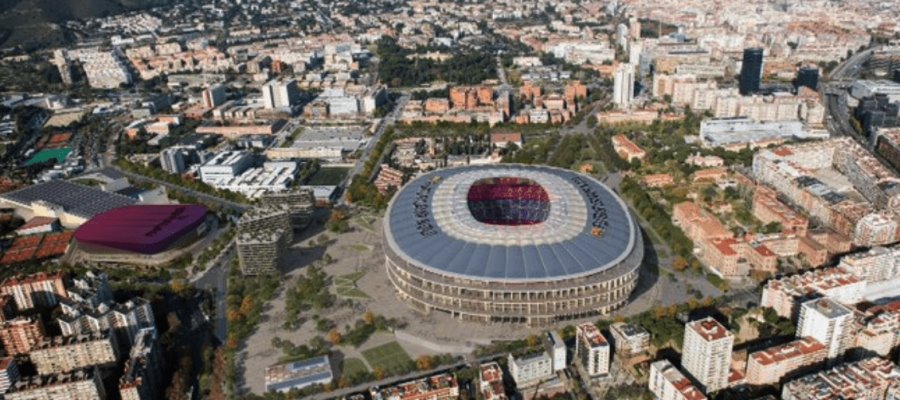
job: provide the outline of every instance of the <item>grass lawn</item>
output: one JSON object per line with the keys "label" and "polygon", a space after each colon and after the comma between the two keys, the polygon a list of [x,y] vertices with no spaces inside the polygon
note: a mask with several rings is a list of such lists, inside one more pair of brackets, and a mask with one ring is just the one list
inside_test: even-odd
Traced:
{"label": "grass lawn", "polygon": [[334,278],[334,283],[337,295],[345,298],[364,299],[370,298],[367,294],[356,287],[356,282],[366,274],[366,271],[358,271],[350,274],[339,276]]}
{"label": "grass lawn", "polygon": [[337,185],[346,177],[350,170],[350,168],[344,167],[321,167],[315,174],[311,176],[306,184],[309,185]]}
{"label": "grass lawn", "polygon": [[396,342],[391,342],[363,351],[362,353],[367,362],[374,369],[378,367],[389,374],[406,371],[408,367],[413,361],[403,348]]}
{"label": "grass lawn", "polygon": [[368,372],[368,368],[363,361],[357,358],[347,358],[343,360],[341,371],[341,376],[350,377],[359,374]]}

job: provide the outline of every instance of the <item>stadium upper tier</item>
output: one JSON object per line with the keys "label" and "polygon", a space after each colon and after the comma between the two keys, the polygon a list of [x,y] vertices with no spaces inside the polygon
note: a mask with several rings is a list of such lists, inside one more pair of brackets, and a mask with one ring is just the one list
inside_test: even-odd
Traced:
{"label": "stadium upper tier", "polygon": [[393,199],[385,219],[386,244],[404,261],[438,274],[456,277],[510,282],[558,280],[590,275],[610,268],[620,263],[633,253],[640,240],[640,233],[622,201],[604,185],[595,179],[571,171],[547,167],[511,165],[484,167],[467,167],[438,170],[422,176],[403,187]]}

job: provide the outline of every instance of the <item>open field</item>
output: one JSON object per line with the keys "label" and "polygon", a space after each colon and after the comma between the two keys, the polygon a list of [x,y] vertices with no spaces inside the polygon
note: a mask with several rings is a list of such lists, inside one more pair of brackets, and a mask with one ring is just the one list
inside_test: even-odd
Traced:
{"label": "open field", "polygon": [[398,343],[394,341],[363,351],[362,353],[366,360],[373,369],[380,369],[390,374],[393,371],[403,370],[409,363],[414,362],[406,352]]}
{"label": "open field", "polygon": [[309,180],[306,184],[309,185],[337,185],[346,177],[350,170],[350,168],[344,167],[321,167],[315,174],[311,176]]}

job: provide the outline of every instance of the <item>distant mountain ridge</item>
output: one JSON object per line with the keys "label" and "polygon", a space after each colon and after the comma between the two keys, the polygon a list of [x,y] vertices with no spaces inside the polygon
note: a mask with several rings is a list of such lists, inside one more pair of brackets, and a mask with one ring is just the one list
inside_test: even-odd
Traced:
{"label": "distant mountain ridge", "polygon": [[[37,0],[35,5],[41,10],[47,22],[62,22],[73,19],[101,17],[128,11],[154,7],[173,3],[175,0]],[[0,13],[12,10],[24,3],[28,3],[28,0],[0,0]]]}

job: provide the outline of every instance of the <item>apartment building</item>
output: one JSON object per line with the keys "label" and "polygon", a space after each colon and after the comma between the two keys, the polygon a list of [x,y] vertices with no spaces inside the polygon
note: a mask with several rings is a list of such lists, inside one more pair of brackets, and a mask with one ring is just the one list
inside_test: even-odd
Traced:
{"label": "apartment building", "polygon": [[682,364],[686,371],[697,380],[707,393],[715,392],[728,386],[731,362],[731,354],[735,336],[727,329],[713,318],[707,317],[700,320],[692,321],[686,324],[684,339]]}
{"label": "apartment building", "polygon": [[503,382],[503,372],[500,366],[497,362],[488,362],[490,363],[481,364],[479,369],[480,373],[479,380],[479,390],[482,397],[486,400],[504,400],[508,399],[505,390]]}
{"label": "apartment building", "polygon": [[650,335],[648,331],[639,325],[620,322],[610,325],[611,341],[616,355],[626,358],[634,357],[645,354],[649,351],[650,341]]}
{"label": "apartment building", "polygon": [[847,307],[828,297],[804,302],[801,307],[797,327],[797,337],[810,337],[825,345],[827,360],[833,360],[843,355],[853,342],[853,312]]}
{"label": "apartment building", "polygon": [[587,322],[576,326],[576,345],[575,356],[579,361],[581,365],[591,378],[609,374],[610,359],[610,347],[609,343],[597,327],[593,323]]}
{"label": "apartment building", "polygon": [[648,383],[649,389],[658,400],[706,400],[707,398],[702,391],[695,387],[691,381],[668,360],[664,359],[651,363]]}
{"label": "apartment building", "polygon": [[77,370],[93,366],[113,365],[119,360],[118,344],[115,335],[108,332],[98,334],[71,336],[61,336],[46,338],[33,348],[29,355],[38,372],[42,375],[58,374]]}
{"label": "apartment building", "polygon": [[5,321],[0,324],[0,339],[7,354],[14,355],[27,354],[40,343],[44,340],[45,336],[43,325],[39,318],[25,317],[19,317],[17,318]]}
{"label": "apartment building", "polygon": [[459,385],[454,375],[448,373],[444,373],[408,382],[385,388],[374,388],[369,392],[373,400],[450,400],[459,398]]}
{"label": "apartment building", "polygon": [[882,358],[873,357],[856,362],[842,364],[828,370],[818,372],[796,379],[785,384],[782,390],[782,400],[840,400],[844,399],[865,400],[885,400],[890,386],[900,380],[900,369],[890,361]]}
{"label": "apartment building", "polygon": [[312,189],[306,188],[299,188],[280,192],[266,192],[260,198],[260,205],[264,207],[278,207],[283,205],[287,205],[292,227],[296,230],[306,229],[312,223],[312,215],[315,209],[315,197]]}
{"label": "apartment building", "polygon": [[28,310],[38,307],[53,307],[58,304],[59,298],[63,298],[67,296],[64,273],[60,272],[49,274],[43,272],[23,277],[17,277],[6,279],[0,286],[0,294],[13,296],[17,309],[21,311]]}
{"label": "apartment building", "polygon": [[761,306],[773,308],[779,316],[792,319],[797,317],[802,302],[810,298],[820,296],[826,296],[843,303],[854,304],[860,302],[867,282],[840,268],[823,268],[768,281],[764,287],[761,298]]}
{"label": "apartment building", "polygon": [[67,290],[68,296],[60,301],[62,315],[56,319],[64,336],[70,336],[96,334],[112,329],[117,335],[118,343],[124,345],[132,344],[138,331],[144,328],[155,327],[155,319],[151,305],[147,300],[137,297],[121,303],[114,302],[106,273],[89,271],[85,274],[73,279],[73,286]]}
{"label": "apartment building", "polygon": [[519,357],[515,357],[511,354],[508,355],[508,368],[513,379],[519,388],[524,388],[537,385],[543,381],[554,378],[552,357],[544,351],[540,352]]}
{"label": "apartment building", "polygon": [[871,307],[857,317],[854,329],[855,333],[855,347],[886,357],[896,348],[900,345],[900,301],[895,301],[887,304]]}
{"label": "apartment building", "polygon": [[18,364],[13,356],[8,356],[0,359],[0,393],[4,393],[16,382],[20,379]]}
{"label": "apartment building", "polygon": [[750,354],[748,360],[746,379],[747,384],[754,385],[769,385],[778,384],[783,378],[800,373],[804,370],[817,366],[826,360],[827,349],[822,343],[811,337],[804,337],[785,344],[764,349]]}
{"label": "apartment building", "polygon": [[548,354],[550,354],[552,358],[553,371],[556,372],[564,370],[567,366],[567,350],[566,345],[561,336],[556,331],[550,331],[545,334],[544,341],[545,348]]}
{"label": "apartment building", "polygon": [[806,235],[809,223],[808,219],[801,214],[795,211],[777,199],[777,192],[764,186],[758,186],[754,194],[753,199],[752,214],[764,224],[777,223],[781,226],[783,232],[797,235],[802,237]]}
{"label": "apartment building", "polygon": [[157,337],[155,328],[140,329],[124,367],[124,371],[119,381],[119,390],[122,400],[150,400],[162,397],[163,392],[161,370],[163,363],[161,351],[158,346]]}
{"label": "apartment building", "polygon": [[74,400],[105,400],[106,395],[102,380],[102,376],[95,367],[63,374],[41,375],[24,378],[15,383],[4,395],[5,400],[55,400],[59,399]]}
{"label": "apartment building", "polygon": [[900,245],[895,245],[891,247],[875,247],[865,252],[847,255],[841,258],[839,267],[848,272],[869,283],[884,281],[900,277]]}
{"label": "apartment building", "polygon": [[278,272],[280,260],[289,247],[293,239],[293,230],[287,205],[283,205],[279,207],[256,207],[244,213],[238,223],[237,229],[236,246],[242,273],[246,275],[273,274]]}

